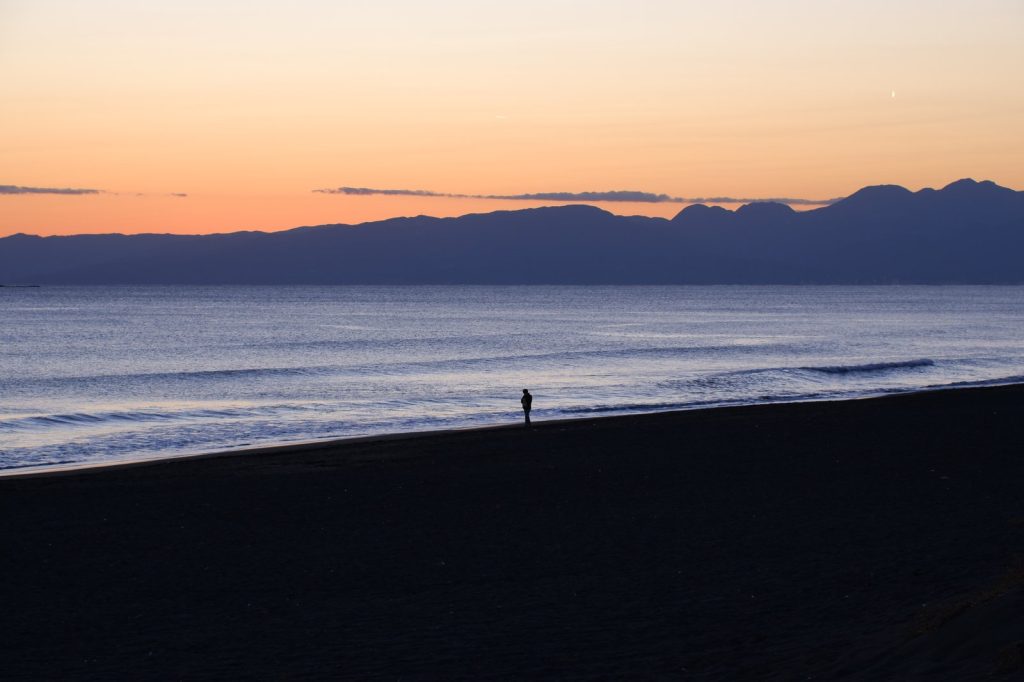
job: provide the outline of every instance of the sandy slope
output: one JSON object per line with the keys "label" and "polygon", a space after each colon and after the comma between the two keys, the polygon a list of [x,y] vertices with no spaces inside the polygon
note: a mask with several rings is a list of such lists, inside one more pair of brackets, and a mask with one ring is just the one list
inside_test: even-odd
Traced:
{"label": "sandy slope", "polygon": [[52,477],[0,479],[0,677],[7,679],[247,677],[289,679],[304,676],[397,679],[630,676],[693,679],[968,679],[1021,673],[1020,595],[1011,572],[1024,555],[1024,387],[1004,387],[847,402],[754,407],[590,420],[346,444],[327,449],[173,462]]}

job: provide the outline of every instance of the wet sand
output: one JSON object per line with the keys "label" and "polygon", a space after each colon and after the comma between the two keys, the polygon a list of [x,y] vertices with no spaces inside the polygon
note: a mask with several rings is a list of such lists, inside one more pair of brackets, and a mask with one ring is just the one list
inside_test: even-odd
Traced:
{"label": "wet sand", "polygon": [[0,671],[2,679],[295,678],[422,679],[662,677],[677,679],[1009,679],[1024,672],[1024,578],[1024,386],[1010,386],[840,402],[747,407],[561,422],[354,442],[43,476],[0,479]]}

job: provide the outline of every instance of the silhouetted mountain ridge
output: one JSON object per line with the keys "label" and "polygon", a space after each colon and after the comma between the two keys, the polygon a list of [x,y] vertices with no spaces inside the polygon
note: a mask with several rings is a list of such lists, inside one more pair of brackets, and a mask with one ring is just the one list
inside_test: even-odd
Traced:
{"label": "silhouetted mountain ridge", "polygon": [[686,206],[672,219],[614,215],[594,206],[572,205],[465,215],[457,218],[405,217],[353,226],[341,224],[302,227],[280,232],[243,232],[196,236],[149,234],[42,237],[20,234],[0,239],[0,282],[55,284],[437,284],[456,283],[647,284],[786,283],[1024,283],[1024,194],[992,183],[964,179],[937,190],[911,191],[896,185],[868,186],[829,206],[800,212],[777,202],[754,202],[732,211],[707,205]]}

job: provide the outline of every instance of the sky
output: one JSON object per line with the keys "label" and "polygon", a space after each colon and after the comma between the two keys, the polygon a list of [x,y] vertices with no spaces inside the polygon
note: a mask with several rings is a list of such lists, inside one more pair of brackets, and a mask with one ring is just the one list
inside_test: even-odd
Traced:
{"label": "sky", "polygon": [[[403,215],[452,215],[584,201],[617,213],[672,216],[689,200],[711,199],[718,203],[774,198],[825,201],[877,183],[936,188],[966,176],[1024,190],[1024,3],[1019,0],[820,0],[691,2],[684,0],[521,0],[510,2],[394,0],[175,0],[0,0],[0,235],[105,232],[203,233],[368,221]],[[623,201],[626,191],[671,197],[674,201]]]}

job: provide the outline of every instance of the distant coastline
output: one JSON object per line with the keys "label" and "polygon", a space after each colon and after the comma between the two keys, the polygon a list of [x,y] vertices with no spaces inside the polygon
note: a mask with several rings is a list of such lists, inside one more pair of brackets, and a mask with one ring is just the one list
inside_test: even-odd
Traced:
{"label": "distant coastline", "polygon": [[759,284],[1024,284],[1024,193],[994,184],[966,179],[939,189],[912,191],[896,185],[870,186],[822,208],[797,212],[784,203],[762,202],[743,205],[734,211],[701,204],[689,205],[671,219],[616,215],[590,205],[565,205],[444,218],[421,216],[354,225],[331,224],[280,231],[198,235],[119,234],[42,237],[20,234],[0,238],[0,273],[6,280],[53,284],[495,284]]}

